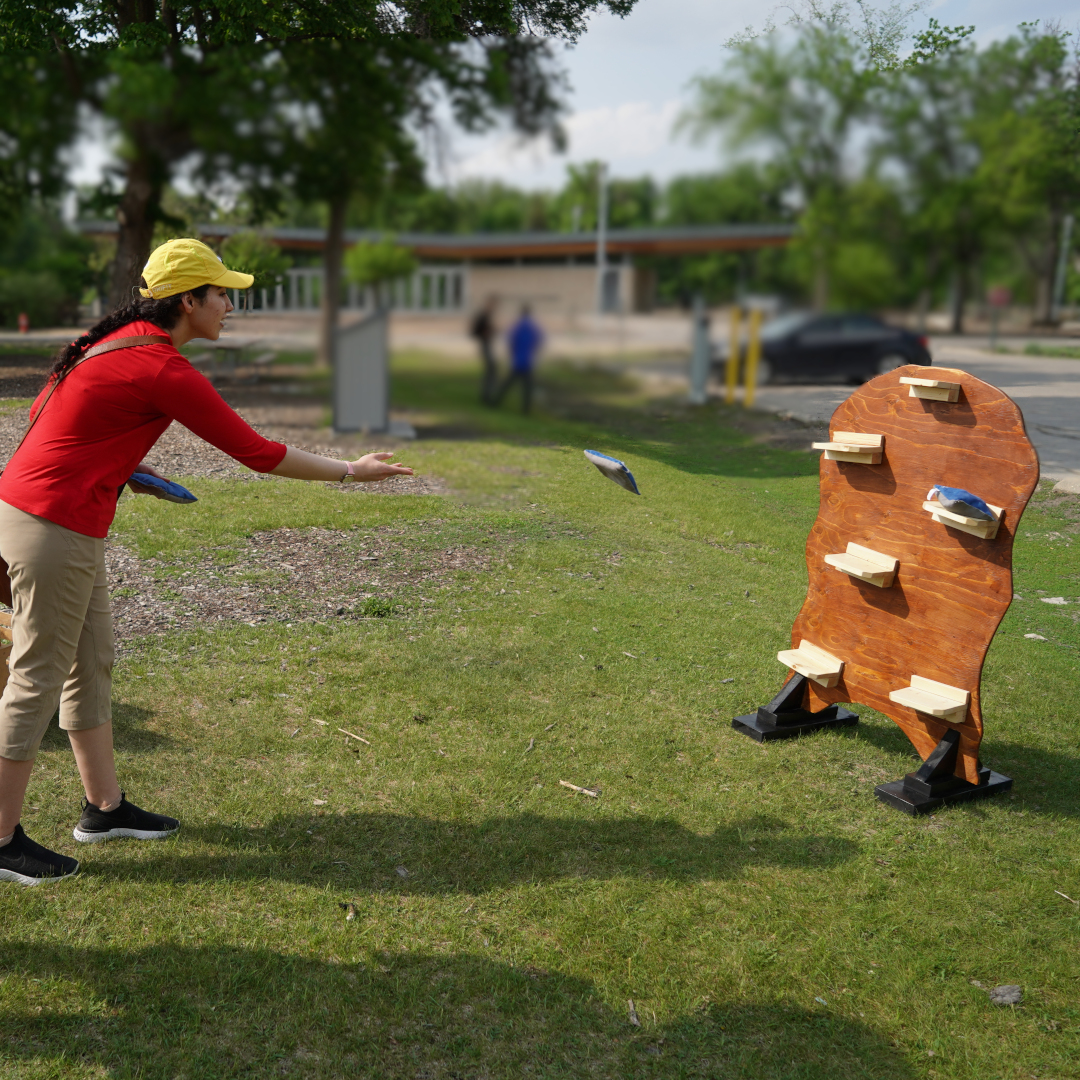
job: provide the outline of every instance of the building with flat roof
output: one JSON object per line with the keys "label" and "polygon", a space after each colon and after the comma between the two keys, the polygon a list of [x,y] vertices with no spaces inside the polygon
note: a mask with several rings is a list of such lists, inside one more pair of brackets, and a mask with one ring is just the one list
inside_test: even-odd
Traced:
{"label": "building with flat roof", "polygon": [[[599,278],[597,232],[445,233],[394,233],[395,241],[413,250],[421,264],[413,275],[393,284],[393,307],[414,313],[449,314],[477,307],[493,294],[509,305],[529,303],[540,316],[572,317],[602,309],[609,312],[644,312],[653,309],[656,289],[655,273],[640,262],[641,256],[673,256],[746,251],[787,245],[795,232],[791,224],[761,224],[612,229],[606,232],[603,282]],[[288,270],[284,281],[275,290],[260,290],[253,303],[256,312],[317,310],[321,302],[323,270],[310,262],[325,246],[325,230],[307,228],[271,228],[258,231],[286,251],[295,253],[300,264]],[[195,229],[202,240],[219,244],[242,227],[207,223]],[[371,297],[355,286],[344,286],[342,306],[361,310],[371,305]],[[107,236],[118,231],[115,221],[82,222],[79,227],[87,235]],[[345,245],[384,238],[385,232],[348,230]]]}

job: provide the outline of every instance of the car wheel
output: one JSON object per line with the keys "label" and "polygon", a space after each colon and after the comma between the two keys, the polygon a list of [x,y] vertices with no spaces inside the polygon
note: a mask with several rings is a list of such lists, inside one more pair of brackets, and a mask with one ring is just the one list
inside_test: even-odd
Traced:
{"label": "car wheel", "polygon": [[756,386],[762,386],[771,383],[773,379],[773,371],[772,364],[765,358],[763,357],[758,360],[756,371]]}
{"label": "car wheel", "polygon": [[880,358],[877,363],[877,374],[886,374],[898,368],[909,364],[909,360],[904,356],[900,354],[889,354]]}

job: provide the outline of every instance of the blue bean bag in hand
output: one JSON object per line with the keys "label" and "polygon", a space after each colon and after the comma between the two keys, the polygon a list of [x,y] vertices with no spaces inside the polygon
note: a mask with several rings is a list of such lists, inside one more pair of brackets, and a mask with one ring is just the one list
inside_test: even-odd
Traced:
{"label": "blue bean bag in hand", "polygon": [[938,502],[943,509],[961,516],[983,520],[995,520],[994,515],[987,504],[981,499],[965,489],[954,488],[936,484],[930,490],[927,496],[927,501],[932,501],[936,492]]}
{"label": "blue bean bag in hand", "polygon": [[635,494],[640,494],[633,475],[622,461],[593,450],[585,450],[584,455],[601,473],[621,486]]}
{"label": "blue bean bag in hand", "polygon": [[142,485],[156,489],[156,497],[172,502],[186,504],[198,501],[196,496],[181,485],[148,474],[136,472],[129,479]]}

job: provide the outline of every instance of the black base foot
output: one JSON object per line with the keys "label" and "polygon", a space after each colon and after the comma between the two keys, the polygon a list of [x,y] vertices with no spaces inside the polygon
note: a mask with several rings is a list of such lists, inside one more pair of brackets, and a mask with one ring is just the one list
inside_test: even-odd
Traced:
{"label": "black base foot", "polygon": [[796,737],[824,728],[840,726],[848,726],[858,723],[858,715],[838,705],[831,705],[816,713],[812,713],[802,707],[807,680],[805,676],[796,673],[769,704],[758,709],[756,713],[734,718],[731,725],[734,729],[760,742]]}
{"label": "black base foot", "polygon": [[939,795],[926,795],[906,789],[907,778],[875,787],[875,793],[880,800],[912,816],[931,812],[945,805],[970,801],[997,794],[1012,789],[1013,779],[990,770],[987,783],[976,785],[961,781],[950,792]]}
{"label": "black base foot", "polygon": [[878,786],[874,792],[880,800],[912,816],[930,812],[944,805],[970,801],[1007,791],[1012,787],[1012,779],[979,765],[978,770],[979,783],[974,784],[954,775],[959,746],[959,734],[954,730],[949,730],[917,772],[909,774],[902,779]]}
{"label": "black base foot", "polygon": [[776,715],[767,713],[765,709],[759,709],[757,713],[734,718],[731,725],[734,729],[760,742],[797,737],[820,729],[858,724],[858,715],[838,705],[832,705],[817,713],[799,710],[781,714],[781,720],[772,719]]}

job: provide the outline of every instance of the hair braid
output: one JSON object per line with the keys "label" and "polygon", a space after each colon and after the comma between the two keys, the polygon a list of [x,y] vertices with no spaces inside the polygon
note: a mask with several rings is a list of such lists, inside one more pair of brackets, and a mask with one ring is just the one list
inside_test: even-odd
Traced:
{"label": "hair braid", "polygon": [[[72,368],[86,350],[114,332],[135,321],[148,321],[166,331],[171,330],[180,319],[183,293],[162,299],[136,298],[107,315],[73,342],[65,346],[57,353],[50,376],[59,378]],[[204,285],[188,291],[200,304],[205,298],[210,286]],[[145,280],[140,282],[145,288]]]}

